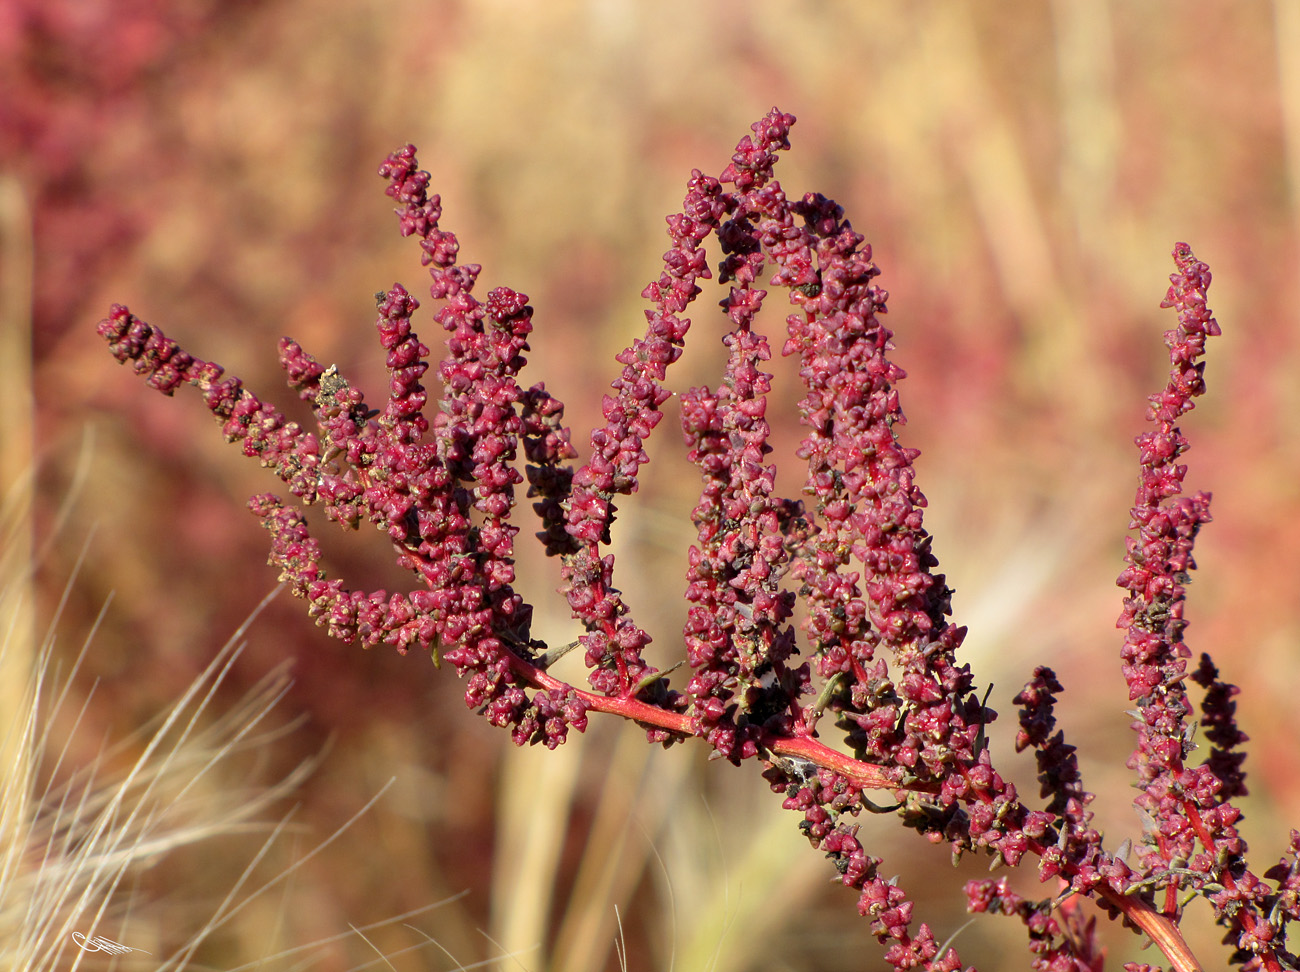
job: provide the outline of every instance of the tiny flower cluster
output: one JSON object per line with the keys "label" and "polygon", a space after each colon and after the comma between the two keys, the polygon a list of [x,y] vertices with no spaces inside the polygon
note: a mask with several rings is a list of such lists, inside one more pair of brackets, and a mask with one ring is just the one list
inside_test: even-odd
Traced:
{"label": "tiny flower cluster", "polygon": [[[409,145],[381,165],[403,234],[417,239],[446,340],[436,411],[423,384],[430,353],[411,328],[419,302],[399,284],[378,295],[376,328],[390,375],[387,401],[375,410],[336,368],[323,366],[287,337],[279,349],[288,384],[313,410],[317,431],[306,430],[118,305],[98,327],[114,354],[167,396],[185,382],[197,386],[229,439],[280,476],[296,503],[265,493],[249,503],[271,535],[271,562],[329,634],[348,642],[426,651],[467,677],[466,701],[519,742],[557,746],[595,710],[634,720],[658,743],[701,737],[722,760],[756,759],[811,843],[830,858],[895,968],[955,972],[963,963],[913,916],[913,904],[858,839],[860,814],[890,812],[956,857],[976,851],[1007,867],[1036,859],[1042,880],[1063,883],[1064,895],[1029,902],[1000,880],[968,885],[970,910],[1016,916],[1026,924],[1035,969],[1101,971],[1094,921],[1078,909],[1085,897],[1147,935],[1182,972],[1200,968],[1177,929],[1188,897],[1207,898],[1244,967],[1278,972],[1298,965],[1285,946],[1287,924],[1300,919],[1300,833],[1293,832],[1288,857],[1258,878],[1246,866],[1234,800],[1246,792],[1234,694],[1207,656],[1189,676],[1183,609],[1194,538],[1208,518],[1208,495],[1181,496],[1186,440],[1175,424],[1204,389],[1202,351],[1218,327],[1205,305],[1210,272],[1180,243],[1166,306],[1177,310],[1168,387],[1150,400],[1154,430],[1138,439],[1142,469],[1125,569],[1122,666],[1136,708],[1138,803],[1149,829],[1133,863],[1101,847],[1074,749],[1055,726],[1061,682],[1041,666],[1019,695],[1018,751],[1034,750],[1044,803],[1034,807],[993,766],[986,733],[996,718],[958,654],[966,630],[949,622],[951,593],[931,551],[911,450],[899,442],[901,369],[888,358],[893,338],[870,249],[834,202],[814,193],[790,201],[772,173],[795,119],[773,108],[741,141],[719,177],[692,172],[681,212],[670,217],[662,273],[645,288],[647,331],[626,349],[581,466],[558,400],[542,384],[520,385],[534,314],[526,296],[503,286],[475,297],[481,266],[459,262],[459,244]],[[634,622],[615,582],[609,535],[619,498],[634,493],[691,322],[683,315],[712,275],[704,243],[718,239],[728,355],[719,385],[681,393],[682,436],[703,481],[686,562],[685,688],[676,689],[641,657],[651,635]],[[800,500],[776,496],[768,413],[770,343],[757,327],[767,292],[760,282],[789,294],[783,353],[799,359],[805,478]],[[516,487],[527,483],[545,552],[560,559],[566,603],[585,631],[572,646],[546,646],[531,635],[532,609],[515,590]],[[328,576],[301,507],[317,503],[343,528],[373,524],[420,583],[413,592],[357,591]],[[1195,744],[1187,680],[1204,690],[1199,711],[1211,754],[1197,766],[1186,764]],[[551,665],[574,646],[583,646],[589,689],[558,678]],[[842,750],[819,740],[826,721],[842,732]],[[895,805],[879,807],[867,794],[885,789]]]}

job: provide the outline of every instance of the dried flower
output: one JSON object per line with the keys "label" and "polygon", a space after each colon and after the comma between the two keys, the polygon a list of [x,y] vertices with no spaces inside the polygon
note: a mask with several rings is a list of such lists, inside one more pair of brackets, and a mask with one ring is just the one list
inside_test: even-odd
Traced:
{"label": "dried flower", "polygon": [[[1199,967],[1177,931],[1185,896],[1206,897],[1246,968],[1295,968],[1284,944],[1287,923],[1297,919],[1295,854],[1259,879],[1246,868],[1233,799],[1246,792],[1233,694],[1207,657],[1191,678],[1207,691],[1202,710],[1212,753],[1192,768],[1183,604],[1195,533],[1208,519],[1208,495],[1180,496],[1187,442],[1175,424],[1204,389],[1202,351],[1218,327],[1205,305],[1210,272],[1180,243],[1166,306],[1177,309],[1169,386],[1150,400],[1155,430],[1138,438],[1142,470],[1124,574],[1123,667],[1136,708],[1138,804],[1151,826],[1134,866],[1101,846],[1073,748],[1054,727],[1059,679],[1042,666],[1014,701],[1021,707],[1017,748],[1035,750],[1045,804],[1029,805],[993,766],[986,737],[995,718],[958,653],[966,630],[950,623],[951,597],[923,524],[924,497],[914,483],[916,450],[901,445],[900,380],[872,253],[835,203],[814,193],[791,202],[772,173],[795,119],[775,109],[754,125],[718,178],[693,171],[681,212],[670,216],[663,272],[645,288],[647,332],[623,352],[585,463],[578,467],[560,401],[541,385],[520,385],[533,319],[527,297],[502,286],[476,298],[480,266],[466,263],[409,145],[381,166],[403,235],[417,237],[447,340],[437,411],[427,416],[426,349],[410,328],[418,303],[400,284],[379,296],[378,330],[392,379],[384,407],[371,410],[358,390],[286,338],[279,351],[291,387],[314,408],[318,431],[309,433],[118,306],[99,327],[114,353],[166,395],[186,381],[199,387],[230,440],[275,471],[301,506],[319,502],[341,526],[376,525],[420,584],[411,593],[351,590],[327,576],[301,510],[268,493],[249,504],[273,536],[271,559],[318,622],[340,639],[440,654],[467,678],[466,702],[521,743],[559,744],[595,710],[632,718],[663,744],[695,736],[732,763],[757,757],[811,843],[830,858],[895,968],[960,969],[960,958],[913,918],[913,905],[856,838],[861,812],[893,812],[929,840],[1012,867],[1036,859],[1042,879],[1064,881],[1065,896],[1027,902],[1001,881],[968,885],[971,910],[1016,915],[1026,924],[1036,969],[1101,969],[1094,922],[1077,909],[1084,895],[1146,933],[1183,972]],[[680,690],[641,657],[651,635],[632,620],[607,549],[619,499],[634,492],[691,321],[682,316],[711,275],[703,243],[718,237],[729,355],[718,386],[681,393],[682,434],[703,481],[687,568],[685,652],[692,676]],[[532,608],[514,591],[515,487],[527,481],[546,553],[559,557],[569,610],[581,624],[589,690],[561,680],[549,668],[562,651],[532,637]],[[756,329],[767,286],[785,289],[791,308],[782,352],[800,359],[806,476],[801,500],[776,496],[767,418],[769,340]],[[818,729],[828,712],[852,756],[821,743]],[[866,793],[883,788],[896,804],[881,808]],[[803,637],[792,622],[802,601]]]}

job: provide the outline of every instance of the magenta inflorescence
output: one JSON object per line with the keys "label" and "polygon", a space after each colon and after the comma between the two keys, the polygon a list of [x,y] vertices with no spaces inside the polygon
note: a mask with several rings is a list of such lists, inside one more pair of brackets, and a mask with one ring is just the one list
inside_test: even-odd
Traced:
{"label": "magenta inflorescence", "polygon": [[[1296,968],[1284,932],[1300,915],[1300,833],[1293,832],[1288,856],[1258,879],[1246,866],[1234,800],[1246,793],[1235,693],[1206,655],[1189,674],[1183,610],[1196,533],[1209,519],[1207,494],[1181,495],[1187,441],[1175,424],[1204,389],[1202,352],[1218,328],[1205,303],[1210,271],[1179,243],[1165,306],[1176,309],[1179,326],[1167,333],[1172,376],[1149,410],[1154,429],[1138,438],[1141,474],[1125,566],[1122,661],[1139,740],[1132,758],[1146,832],[1133,861],[1102,848],[1074,749],[1055,726],[1060,680],[1041,666],[1018,695],[1017,749],[1035,752],[1043,803],[1032,807],[993,766],[986,735],[995,718],[957,654],[966,630],[949,622],[952,599],[923,524],[924,497],[914,483],[916,451],[899,443],[901,379],[871,251],[834,202],[816,193],[790,201],[772,173],[795,119],[773,108],[741,141],[720,177],[692,171],[681,212],[670,216],[662,273],[645,288],[647,331],[616,357],[621,366],[580,466],[561,403],[542,384],[520,385],[534,314],[526,296],[503,286],[475,297],[481,266],[460,262],[457,236],[441,227],[442,205],[408,145],[381,165],[403,235],[417,238],[446,341],[435,408],[424,385],[430,352],[411,328],[420,303],[399,284],[377,295],[376,328],[391,378],[383,408],[374,409],[335,367],[324,367],[287,337],[279,348],[288,384],[312,409],[317,430],[309,432],[118,305],[98,327],[115,355],[167,396],[185,382],[198,387],[229,440],[278,474],[294,500],[258,494],[249,505],[271,534],[271,560],[316,621],[342,641],[426,651],[467,677],[466,701],[519,742],[557,746],[596,709],[638,721],[654,742],[700,737],[721,760],[762,759],[765,776],[812,844],[828,856],[895,968],[953,972],[963,964],[924,924],[914,925],[912,903],[857,838],[862,812],[893,812],[930,841],[1014,867],[1029,859],[1065,893],[1030,902],[1000,879],[967,885],[970,910],[1016,916],[1026,924],[1035,969],[1101,970],[1094,920],[1078,910],[1084,896],[1148,934],[1180,970],[1197,968],[1176,931],[1187,899],[1206,898],[1246,968]],[[648,440],[663,418],[668,368],[680,357],[691,321],[683,315],[712,275],[705,243],[717,238],[728,356],[719,384],[680,393],[682,435],[703,482],[686,563],[685,686],[677,690],[641,657],[651,635],[631,619],[607,549],[619,499],[636,491]],[[790,306],[781,353],[798,357],[803,388],[799,457],[807,466],[800,499],[777,496],[767,411],[771,344],[758,327],[767,289],[785,289]],[[526,483],[545,552],[560,559],[565,599],[585,631],[573,646],[547,646],[531,635],[532,608],[515,590],[516,487]],[[373,524],[419,582],[411,592],[353,590],[327,575],[302,509],[314,503],[345,529]],[[568,649],[582,646],[589,690],[560,679],[550,668]],[[1186,764],[1196,744],[1188,680],[1202,688],[1201,728],[1212,748],[1200,765]],[[843,751],[818,741],[826,722],[842,733]],[[873,804],[867,791],[884,789],[894,806]]]}

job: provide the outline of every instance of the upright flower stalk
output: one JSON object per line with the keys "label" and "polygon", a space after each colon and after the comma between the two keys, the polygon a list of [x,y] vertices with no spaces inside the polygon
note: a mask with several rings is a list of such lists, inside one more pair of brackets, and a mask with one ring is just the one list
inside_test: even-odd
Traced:
{"label": "upright flower stalk", "polygon": [[[1136,709],[1138,806],[1150,826],[1133,862],[1101,847],[1074,750],[1054,726],[1061,681],[1040,666],[1019,695],[1018,749],[1035,751],[1043,802],[1031,805],[993,766],[986,739],[995,718],[958,653],[966,630],[950,622],[951,596],[923,524],[924,497],[914,483],[916,450],[902,445],[898,368],[871,251],[834,202],[811,192],[791,202],[772,173],[795,118],[773,108],[742,141],[718,178],[693,171],[681,211],[667,218],[670,243],[660,275],[645,288],[647,331],[616,358],[621,366],[580,466],[560,400],[542,385],[521,385],[534,317],[526,296],[503,286],[475,297],[481,266],[459,262],[459,244],[409,145],[381,165],[404,235],[417,238],[448,350],[437,371],[442,391],[432,411],[423,384],[429,351],[411,328],[419,302],[399,284],[377,296],[377,330],[391,376],[387,401],[375,410],[335,367],[324,367],[288,338],[279,347],[289,385],[313,408],[317,429],[309,432],[118,305],[98,327],[115,356],[168,396],[184,382],[198,386],[228,438],[277,474],[295,500],[260,494],[249,505],[271,533],[271,562],[335,638],[427,652],[467,677],[466,702],[521,743],[557,746],[595,710],[638,721],[654,743],[701,737],[719,759],[757,760],[812,844],[829,856],[894,968],[954,972],[963,962],[913,915],[913,903],[857,838],[861,812],[893,812],[929,840],[1012,867],[1036,859],[1042,880],[1063,883],[1065,894],[1029,902],[1000,880],[968,885],[971,910],[1016,915],[1026,924],[1035,969],[1102,969],[1094,922],[1078,905],[1086,897],[1148,935],[1178,970],[1201,968],[1177,930],[1188,898],[1206,897],[1245,969],[1296,969],[1284,932],[1300,914],[1300,833],[1292,832],[1290,857],[1258,878],[1246,867],[1233,799],[1246,793],[1233,695],[1206,655],[1189,675],[1183,607],[1193,539],[1208,518],[1208,495],[1181,496],[1186,441],[1175,424],[1204,389],[1202,352],[1218,328],[1205,303],[1210,271],[1179,243],[1168,298],[1179,324],[1166,335],[1173,365],[1168,387],[1150,400],[1154,430],[1138,438],[1142,470],[1125,568],[1122,665]],[[609,533],[621,498],[635,492],[691,322],[684,314],[712,276],[704,246],[710,235],[719,240],[728,358],[718,385],[681,392],[682,435],[703,482],[686,563],[685,685],[642,660],[651,634],[635,623],[616,583]],[[570,646],[546,645],[531,632],[532,607],[514,590],[517,487],[526,482],[545,552],[560,559],[565,598],[582,634],[588,688],[561,679],[551,668]],[[800,499],[777,496],[767,413],[771,345],[758,326],[768,287],[785,289],[790,307],[782,350],[800,361],[805,480]],[[363,591],[328,577],[301,508],[316,503],[346,529],[372,523],[419,582],[411,592]],[[1195,743],[1187,681],[1205,689],[1200,716],[1212,749],[1201,765],[1186,765]],[[819,739],[829,725],[841,736],[838,749]]]}
{"label": "upright flower stalk", "polygon": [[1223,683],[1207,653],[1190,678],[1206,691],[1201,709],[1212,747],[1210,757],[1198,766],[1187,766],[1196,730],[1186,686],[1191,651],[1184,641],[1184,607],[1194,541],[1202,525],[1209,522],[1209,493],[1180,496],[1187,467],[1176,462],[1190,445],[1176,424],[1205,390],[1203,357],[1206,339],[1221,332],[1206,303],[1211,273],[1183,242],[1173,252],[1177,268],[1162,307],[1176,310],[1179,324],[1164,334],[1172,365],[1166,389],[1150,397],[1147,418],[1155,427],[1137,438],[1141,472],[1131,523],[1138,535],[1127,540],[1126,566],[1116,583],[1128,593],[1118,625],[1126,631],[1121,656],[1130,699],[1138,704],[1133,725],[1139,742],[1127,765],[1137,772],[1137,805],[1148,827],[1136,851],[1150,887],[1163,890],[1163,914],[1179,917],[1184,892],[1207,894],[1238,953],[1271,968],[1281,967],[1272,952],[1283,926],[1270,918],[1275,892],[1245,867],[1246,845],[1234,826],[1242,814],[1231,801],[1245,795],[1244,753],[1235,751],[1248,738],[1235,727],[1235,687]]}

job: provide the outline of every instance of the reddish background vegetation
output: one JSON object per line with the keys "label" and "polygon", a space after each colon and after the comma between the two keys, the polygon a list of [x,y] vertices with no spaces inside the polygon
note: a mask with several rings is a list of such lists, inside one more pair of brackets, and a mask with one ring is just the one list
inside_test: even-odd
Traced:
{"label": "reddish background vegetation", "polygon": [[[273,585],[261,531],[242,505],[268,478],[226,446],[196,400],[163,401],[114,365],[92,328],[115,299],[282,404],[274,345],[286,333],[379,396],[383,356],[373,336],[373,293],[401,280],[418,295],[423,277],[414,246],[399,239],[376,166],[391,149],[416,142],[467,259],[484,264],[484,285],[521,289],[538,309],[530,372],[564,399],[581,449],[620,349],[642,330],[640,290],[653,276],[691,167],[719,173],[735,140],[774,103],[800,118],[776,175],[791,193],[816,190],[836,198],[874,247],[904,368],[905,443],[923,449],[918,479],[972,665],[1002,714],[1037,662],[1053,664],[1067,688],[1058,714],[1077,746],[1111,846],[1139,831],[1123,762],[1132,745],[1118,655],[1119,573],[1145,396],[1163,382],[1161,301],[1174,240],[1186,239],[1216,273],[1210,298],[1225,335],[1209,353],[1208,393],[1189,420],[1188,488],[1214,492],[1213,522],[1199,539],[1187,640],[1242,686],[1241,726],[1252,736],[1246,833],[1260,862],[1273,860],[1300,819],[1300,718],[1291,698],[1300,679],[1300,435],[1292,418],[1300,407],[1300,65],[1300,23],[1285,5],[1152,5],[1043,3],[936,6],[896,2],[659,4],[455,2],[32,2],[0,10],[0,164],[5,185],[3,282],[9,327],[31,325],[42,605],[48,617],[85,547],[59,627],[63,643],[79,642],[110,591],[116,593],[85,666],[101,683],[73,747],[85,757],[171,700]],[[206,961],[225,967],[470,890],[418,924],[465,963],[517,947],[526,968],[611,968],[617,904],[632,969],[677,968],[788,969],[871,967],[875,944],[755,773],[703,763],[703,746],[653,754],[605,724],[562,753],[523,752],[465,710],[455,678],[419,657],[358,652],[330,642],[285,595],[258,620],[228,691],[233,695],[285,658],[294,658],[295,688],[280,710],[308,722],[268,751],[268,778],[333,743],[301,797],[304,848],[339,826],[393,775],[394,790],[291,889],[216,943]],[[696,486],[670,415],[615,539],[622,586],[662,665],[679,657],[684,563]],[[864,844],[893,864],[942,939],[962,925],[964,897],[944,855],[883,819],[864,822]],[[227,845],[148,882],[170,908],[202,912],[243,859]],[[521,540],[522,587],[556,642],[571,638],[557,573]],[[341,575],[370,588],[404,585],[381,541],[363,534],[328,549]],[[707,291],[670,387],[714,382],[723,357]],[[958,938],[964,958],[988,968],[1027,966],[1013,923],[983,918]],[[795,441],[793,368],[775,363],[786,407],[769,414],[790,455]],[[322,951],[322,968],[347,968],[374,955],[358,940]],[[432,949],[392,960],[397,968],[454,967]],[[90,463],[65,522],[57,517],[84,454]],[[398,928],[377,942],[391,952],[420,940]],[[1128,937],[1115,938],[1115,959],[1136,957]],[[442,338],[426,315],[420,332],[432,346]]]}

